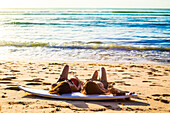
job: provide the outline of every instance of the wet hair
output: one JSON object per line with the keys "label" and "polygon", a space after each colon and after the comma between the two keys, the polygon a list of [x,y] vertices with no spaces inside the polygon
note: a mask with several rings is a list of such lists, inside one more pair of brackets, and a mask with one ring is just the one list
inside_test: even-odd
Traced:
{"label": "wet hair", "polygon": [[95,82],[91,81],[87,81],[84,85],[82,90],[81,93],[86,95],[99,94],[106,94],[105,91],[100,88]]}
{"label": "wet hair", "polygon": [[50,94],[56,94],[60,95],[65,94],[72,93],[72,91],[69,85],[66,81],[62,81],[64,82],[61,82],[56,86],[54,88],[50,90],[49,91]]}

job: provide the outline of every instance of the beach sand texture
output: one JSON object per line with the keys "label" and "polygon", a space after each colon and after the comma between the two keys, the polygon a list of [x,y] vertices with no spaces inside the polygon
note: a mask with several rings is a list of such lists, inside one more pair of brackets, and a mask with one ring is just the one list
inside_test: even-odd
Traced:
{"label": "beach sand texture", "polygon": [[[70,113],[74,112],[78,113],[99,112],[106,113],[113,112],[117,113],[118,112],[125,113],[123,112],[141,113],[145,112],[156,113],[163,113],[170,112],[170,66],[162,65],[142,64],[124,63],[110,64],[86,63],[81,62],[71,63],[60,63],[46,62],[42,62],[4,61],[0,61],[0,113],[10,113],[8,112],[17,113],[24,113],[26,112],[31,113],[43,113],[66,112]],[[68,64],[70,67],[69,76],[74,75],[79,76],[80,80],[85,81],[90,77],[94,70],[100,70],[101,67],[105,67],[107,71],[108,80],[110,85],[114,85],[114,87],[126,91],[135,92],[139,96],[128,100],[101,101],[80,101],[62,100],[52,99],[34,96],[30,94],[18,89],[17,85],[25,86],[29,88],[49,90],[51,84],[55,83],[61,72],[61,71],[65,64]]]}

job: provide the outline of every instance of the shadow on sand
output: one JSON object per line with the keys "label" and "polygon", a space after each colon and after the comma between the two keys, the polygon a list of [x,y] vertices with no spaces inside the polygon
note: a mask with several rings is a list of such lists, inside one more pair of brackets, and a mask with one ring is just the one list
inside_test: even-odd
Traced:
{"label": "shadow on sand", "polygon": [[[118,111],[120,111],[123,109],[119,106],[150,106],[150,104],[143,102],[138,98],[126,99],[113,100],[105,101],[85,101],[69,100],[55,99],[43,97],[32,95],[27,95],[22,97],[23,98],[36,99],[40,100],[44,100],[48,101],[48,105],[52,106],[53,107],[65,108],[69,108],[73,110],[82,111],[89,111],[87,110],[94,111],[105,111],[107,109]],[[62,102],[67,103],[69,104],[66,104],[62,105]]]}

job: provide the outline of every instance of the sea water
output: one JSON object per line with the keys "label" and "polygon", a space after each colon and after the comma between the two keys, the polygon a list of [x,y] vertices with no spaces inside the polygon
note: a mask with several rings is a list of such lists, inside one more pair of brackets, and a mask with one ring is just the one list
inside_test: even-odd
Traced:
{"label": "sea water", "polygon": [[0,60],[29,60],[60,61],[66,61],[105,62],[125,62],[148,63],[158,63],[169,64],[170,60],[170,9],[127,9],[101,8],[97,9],[93,8],[44,8],[33,9],[35,8],[27,9],[21,8],[19,9],[0,9]]}

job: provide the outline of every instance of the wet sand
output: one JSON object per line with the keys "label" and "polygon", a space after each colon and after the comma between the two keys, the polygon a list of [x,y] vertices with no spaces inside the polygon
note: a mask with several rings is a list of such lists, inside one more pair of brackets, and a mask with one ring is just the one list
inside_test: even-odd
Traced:
{"label": "wet sand", "polygon": [[[145,112],[158,113],[156,112],[163,113],[170,112],[170,66],[163,65],[141,64],[126,63],[112,64],[85,63],[81,62],[73,63],[42,62],[34,62],[12,61],[0,61],[0,112],[5,113],[10,112],[15,113],[26,113],[24,112],[33,113],[42,113],[66,112],[70,113],[75,112],[85,113],[92,112],[100,112],[104,113],[113,112],[124,112],[141,113]],[[52,99],[34,96],[30,94],[18,89],[17,85],[21,85],[30,88],[49,90],[51,84],[55,83],[60,74],[62,69],[65,64],[68,64],[70,67],[69,76],[74,75],[79,76],[80,80],[85,81],[90,77],[94,70],[100,70],[101,67],[105,67],[107,71],[108,81],[110,85],[114,83],[114,87],[126,91],[135,92],[139,96],[128,100],[102,101],[80,101],[62,100]]]}

